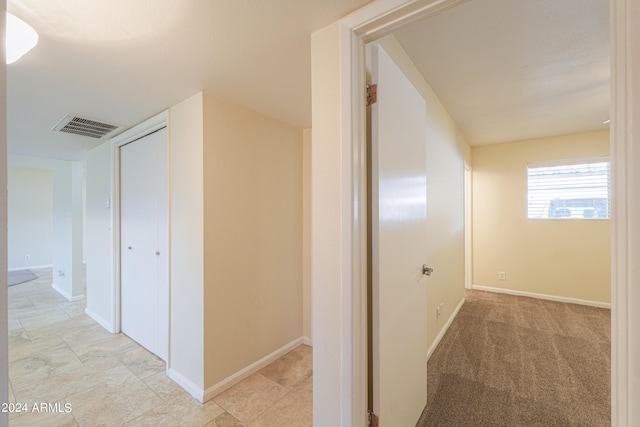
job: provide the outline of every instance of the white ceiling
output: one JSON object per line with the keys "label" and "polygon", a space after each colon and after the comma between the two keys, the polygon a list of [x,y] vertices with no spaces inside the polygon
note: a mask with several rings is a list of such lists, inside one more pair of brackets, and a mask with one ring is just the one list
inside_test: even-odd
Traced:
{"label": "white ceiling", "polygon": [[71,160],[83,158],[85,150],[98,145],[102,141],[80,136],[55,133],[49,130],[68,112],[129,127],[203,90],[302,128],[311,126],[310,34],[371,0],[62,0],[52,1],[30,0],[8,0],[8,10],[32,25],[41,36],[38,45],[20,60],[8,66],[8,149],[13,154],[62,158]]}
{"label": "white ceiling", "polygon": [[609,118],[609,2],[604,0],[472,0],[428,20],[415,24],[396,33],[397,38],[441,100],[472,146],[607,128],[602,122]]}
{"label": "white ceiling", "polygon": [[[32,25],[41,35],[37,47],[8,68],[8,142],[9,154],[78,160],[101,141],[85,137],[55,133],[50,130],[67,112],[129,127],[203,90],[302,128],[311,127],[310,34],[371,0],[80,0],[8,0],[8,10]],[[473,0],[429,20],[398,32],[398,38],[472,144],[491,143],[598,128],[609,115],[608,2],[601,0]]]}

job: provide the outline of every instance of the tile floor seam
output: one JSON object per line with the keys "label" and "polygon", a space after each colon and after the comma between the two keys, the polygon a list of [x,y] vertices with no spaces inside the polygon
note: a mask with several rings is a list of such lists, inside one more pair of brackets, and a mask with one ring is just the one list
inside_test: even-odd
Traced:
{"label": "tile floor seam", "polygon": [[[116,357],[120,365],[121,366],[128,370],[134,377],[144,383],[144,381],[137,376],[129,367],[124,364]],[[146,383],[145,384],[146,386]]]}
{"label": "tile floor seam", "polygon": [[18,324],[19,322],[24,334],[26,334],[29,340],[32,341],[32,339],[30,335],[28,333],[26,329],[22,323],[21,320],[18,319]]}
{"label": "tile floor seam", "polygon": [[261,374],[257,374],[262,376],[268,380],[288,390],[286,394],[285,394],[281,397],[273,402],[272,404],[246,424],[248,426],[274,407],[275,406],[282,400],[295,391],[295,387],[294,389],[288,389],[288,387],[280,385],[280,384],[268,378]]}
{"label": "tile floor seam", "polygon": [[[291,389],[288,387],[281,384],[276,381],[272,380],[269,378],[259,373],[257,374],[265,378],[275,384],[286,389],[288,391],[282,397],[276,400],[273,404],[257,417],[255,418],[257,418],[272,407],[278,402],[295,390],[295,388]],[[255,421],[255,420],[256,419],[252,420]]]}
{"label": "tile floor seam", "polygon": [[[65,345],[74,356],[79,360],[83,367],[87,367],[86,366],[77,353],[69,346],[68,342],[64,340],[64,338],[59,335],[58,335],[60,339],[64,342]],[[81,367],[80,367],[76,369],[80,369]]]}
{"label": "tile floor seam", "polygon": [[[75,351],[69,347],[70,349],[73,353],[80,361],[82,363],[83,367],[87,367],[87,364],[86,366],[85,361],[83,361],[80,355]],[[69,345],[65,342],[67,345],[67,346]],[[78,369],[80,369],[79,367]]]}
{"label": "tile floor seam", "polygon": [[173,397],[165,401],[159,396],[153,390],[149,388],[160,400],[159,404],[145,411],[136,417],[132,419],[122,423],[121,425],[124,426],[127,424],[133,423],[136,420],[145,416],[146,414],[148,417],[148,413],[161,406],[176,399],[177,397]]}
{"label": "tile floor seam", "polygon": [[[219,403],[214,401],[216,404],[229,413],[241,422],[246,425],[248,425],[254,421],[279,401],[279,398],[268,408],[264,410],[249,421],[245,423],[238,418],[238,414],[235,414],[230,408],[226,408]],[[253,375],[259,376],[272,383],[276,385],[281,387],[286,388],[277,383],[269,378],[263,375],[258,372],[247,377],[248,378]],[[242,383],[242,381],[238,382],[238,383],[226,390],[213,397],[211,400],[215,400],[216,397],[224,393],[225,391],[230,390],[237,385]]]}
{"label": "tile floor seam", "polygon": [[214,397],[210,400],[213,401],[215,403],[226,412],[231,414],[232,415],[237,419],[237,416],[227,407],[217,402],[215,402],[215,397]]}
{"label": "tile floor seam", "polygon": [[[178,397],[176,396],[170,397],[170,398],[166,400],[164,399],[153,389],[143,380],[145,379],[140,379],[145,386],[155,395],[160,399],[160,403],[152,408],[144,412],[146,413],[170,401]],[[141,416],[144,415],[143,413]]]}

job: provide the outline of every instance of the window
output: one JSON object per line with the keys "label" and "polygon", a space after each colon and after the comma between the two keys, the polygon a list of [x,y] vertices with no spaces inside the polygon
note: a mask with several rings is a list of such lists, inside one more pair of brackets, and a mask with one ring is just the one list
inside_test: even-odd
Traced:
{"label": "window", "polygon": [[610,163],[608,158],[593,158],[587,159],[553,161],[529,163],[527,167],[528,183],[528,200],[527,219],[610,219]]}

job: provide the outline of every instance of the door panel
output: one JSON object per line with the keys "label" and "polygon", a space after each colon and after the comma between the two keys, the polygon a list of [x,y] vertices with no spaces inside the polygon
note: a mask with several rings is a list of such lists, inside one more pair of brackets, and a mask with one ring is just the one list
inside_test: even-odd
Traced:
{"label": "door panel", "polygon": [[168,226],[167,133],[166,128],[120,147],[120,212],[121,242],[121,328],[124,333],[158,356],[166,360],[168,347]]}
{"label": "door panel", "polygon": [[379,44],[372,48],[372,80],[377,86],[377,101],[372,108],[372,151],[371,155],[372,197],[372,286],[373,410],[379,416],[380,426],[414,426],[426,404],[427,321],[426,310],[426,277],[421,273],[427,250],[426,185],[426,102]]}

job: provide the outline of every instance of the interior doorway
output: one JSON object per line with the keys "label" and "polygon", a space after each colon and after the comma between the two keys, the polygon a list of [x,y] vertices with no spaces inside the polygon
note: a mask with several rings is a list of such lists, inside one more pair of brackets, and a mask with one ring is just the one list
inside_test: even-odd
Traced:
{"label": "interior doorway", "polygon": [[[352,94],[348,98],[334,103],[340,105],[347,113],[334,118],[322,111],[317,114],[318,118],[330,119],[330,125],[340,129],[340,134],[343,138],[340,147],[343,153],[349,153],[348,163],[350,167],[347,182],[343,187],[344,192],[352,191],[354,204],[363,199],[367,192],[362,173],[363,167],[361,161],[364,156],[364,109],[360,87],[364,87],[366,72],[359,67],[364,63],[364,44],[389,33],[407,23],[426,17],[436,15],[461,3],[457,1],[432,2],[424,1],[401,6],[388,2],[377,8],[369,8],[354,14],[343,21],[344,26],[336,34],[325,32],[340,39],[340,58],[350,57],[353,61],[340,64],[340,94]],[[350,242],[345,245],[354,260],[349,269],[344,268],[342,277],[353,277],[355,285],[353,291],[354,299],[363,294],[364,284],[362,273],[366,268],[362,263],[363,244],[361,238],[366,227],[360,220],[362,211],[356,207],[353,211],[341,210],[341,215],[350,217],[353,230],[353,238],[342,237]],[[345,364],[357,368],[363,360],[359,351],[367,346],[363,339],[364,335],[354,331],[353,338],[348,340],[354,344],[347,350],[337,350],[334,355]],[[355,420],[361,404],[360,394],[366,387],[366,377],[358,372],[354,372],[353,383],[343,384],[346,391],[353,384],[355,392],[347,411],[353,410]],[[363,324],[364,310],[357,303],[343,309],[351,316],[353,325]],[[616,30],[623,40],[620,44],[624,47],[630,32],[623,26]],[[318,50],[317,59],[336,53],[322,46]],[[616,294],[615,289],[619,286],[628,287],[627,279],[621,284],[617,279],[621,276],[613,276],[614,299]],[[620,148],[621,139],[614,139],[613,144],[619,151],[625,152],[625,148]],[[334,74],[327,73],[318,80],[336,78]],[[618,112],[625,109],[624,104],[616,102]],[[326,136],[324,127],[317,132],[319,137]],[[619,15],[616,19],[626,22],[631,20]],[[319,34],[318,39],[325,42],[324,34]],[[628,209],[627,205],[619,201],[621,208]],[[618,125],[618,129],[622,135],[625,128]],[[324,232],[324,223],[316,229]],[[314,166],[323,167],[322,162],[316,162]],[[620,317],[616,312],[614,304],[614,317]],[[618,74],[625,75],[624,71],[619,69]],[[624,263],[616,265],[618,269],[625,265]],[[626,342],[629,337],[620,337]],[[617,65],[625,62],[616,60]],[[616,109],[611,114],[616,117]],[[322,106],[320,102],[313,106]],[[620,86],[618,94],[623,91]],[[620,254],[616,253],[613,260]],[[329,173],[329,167],[324,171]],[[316,134],[314,127],[314,139]]]}
{"label": "interior doorway", "polygon": [[[460,181],[461,187],[459,188],[464,188],[464,192],[459,194],[463,197],[460,198],[464,200],[462,207],[460,205],[460,212],[463,212],[464,218],[460,221],[461,231],[464,226],[464,234],[462,238],[462,233],[451,239],[463,239],[464,248],[460,251],[464,253],[464,264],[459,266],[464,272],[464,277],[457,283],[461,284],[464,283],[464,287],[470,289],[473,283],[472,282],[473,271],[472,266],[472,234],[471,230],[472,220],[472,207],[471,203],[472,187],[472,171],[470,163],[471,159],[469,155],[465,162],[464,166],[459,167],[460,172],[463,177],[461,183]],[[412,36],[407,34],[407,32],[403,29],[395,32],[394,34],[404,31],[402,34],[404,35],[403,40],[410,42],[414,40],[424,40],[424,37]],[[442,163],[447,157],[451,153],[436,153],[430,152],[429,156],[438,158]],[[416,72],[423,72],[423,75],[428,77],[429,67],[416,65]],[[447,26],[443,24],[444,16],[450,12],[447,11],[437,16],[441,19],[433,25],[440,25],[446,28]],[[427,42],[421,42],[420,45],[411,49],[405,49],[407,53],[412,52],[415,54],[419,49],[423,45]],[[445,317],[448,317],[451,313],[451,305],[447,300],[446,302]],[[420,64],[420,60],[425,59],[418,56],[409,58],[409,61],[413,60],[414,64]],[[460,219],[455,210],[450,210],[446,213],[453,218]],[[441,311],[443,311],[439,305],[436,311],[436,319],[439,320]],[[456,29],[461,27],[457,20],[456,23],[448,26],[453,29]],[[432,21],[430,20],[425,20],[422,27],[423,31],[426,26]],[[439,44],[444,44],[443,37],[439,38],[435,38]],[[442,331],[446,330],[446,326],[442,328],[442,325],[436,325],[437,328]],[[442,66],[442,58],[438,56],[438,63]],[[447,84],[440,82],[440,87],[447,87]],[[453,37],[457,31],[453,30],[450,36]],[[539,57],[538,60],[543,61],[544,57]],[[399,41],[402,48],[406,47]],[[430,315],[427,319],[432,320],[432,316]],[[604,114],[608,117],[608,110]],[[373,262],[374,269],[377,263]],[[415,28],[417,24],[413,23],[413,27]],[[441,134],[435,136],[442,138]],[[380,93],[380,87],[376,92]],[[436,95],[440,95],[440,92],[436,92]],[[456,122],[451,126],[457,126]],[[428,84],[427,78],[425,76],[425,80]],[[496,268],[496,279],[498,277]],[[453,198],[455,193],[451,193]],[[487,14],[491,14],[491,12],[487,12]],[[396,40],[400,40],[397,36]],[[524,198],[526,201],[526,193]],[[376,184],[373,182],[372,186]],[[365,61],[368,63],[371,61]],[[429,202],[432,202],[430,198]],[[375,334],[373,338],[375,339]]]}

